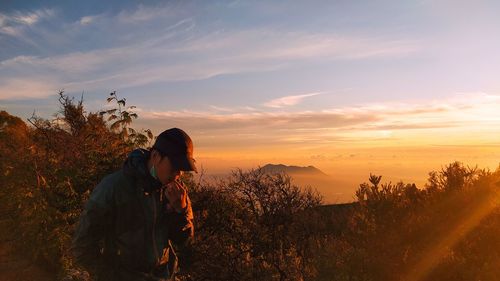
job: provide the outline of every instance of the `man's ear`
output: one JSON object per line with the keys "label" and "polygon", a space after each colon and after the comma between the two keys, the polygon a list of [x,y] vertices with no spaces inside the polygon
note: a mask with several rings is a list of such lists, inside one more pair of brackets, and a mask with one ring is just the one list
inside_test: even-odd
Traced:
{"label": "man's ear", "polygon": [[156,150],[154,148],[151,152],[151,156],[150,157],[153,163],[157,163],[161,157],[160,153]]}

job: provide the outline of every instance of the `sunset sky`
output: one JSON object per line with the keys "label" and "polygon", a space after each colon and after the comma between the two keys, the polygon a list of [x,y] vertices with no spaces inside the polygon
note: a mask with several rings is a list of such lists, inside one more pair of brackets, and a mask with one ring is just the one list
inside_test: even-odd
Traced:
{"label": "sunset sky", "polygon": [[34,112],[47,118],[57,111],[57,91],[63,89],[70,95],[78,98],[83,95],[88,112],[106,108],[106,97],[112,90],[136,107],[138,128],[150,128],[156,133],[173,126],[185,129],[194,138],[197,163],[209,174],[223,173],[234,167],[248,168],[269,163],[281,163],[291,165],[313,165],[335,178],[342,178],[354,188],[372,173],[382,174],[386,180],[424,183],[428,172],[455,160],[495,170],[500,161],[500,16],[500,1],[182,1],[30,1],[1,1],[0,6],[0,109],[25,119]]}

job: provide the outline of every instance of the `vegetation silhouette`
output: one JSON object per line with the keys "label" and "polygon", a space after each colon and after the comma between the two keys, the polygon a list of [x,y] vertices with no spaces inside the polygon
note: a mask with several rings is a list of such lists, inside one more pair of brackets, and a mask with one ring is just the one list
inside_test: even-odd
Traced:
{"label": "vegetation silhouette", "polygon": [[[491,171],[455,162],[429,174],[428,183],[422,188],[406,183],[383,183],[381,175],[370,175],[368,182],[361,184],[356,193],[357,202],[351,204],[323,205],[321,196],[309,189],[294,185],[289,176],[283,173],[273,173],[260,168],[245,171],[238,169],[233,171],[230,177],[210,183],[186,173],[182,179],[188,187],[195,212],[196,240],[188,247],[180,250],[181,271],[178,280],[448,280],[500,280],[500,169]],[[0,111],[0,202],[2,206],[2,220],[16,239],[16,251],[58,274],[58,280],[87,280],[88,276],[73,264],[69,248],[78,217],[89,194],[103,176],[120,168],[128,152],[137,147],[148,148],[153,138],[151,131],[132,129],[133,121],[138,117],[133,106],[126,107],[126,101],[112,91],[107,100],[114,108],[94,113],[84,111],[83,99],[76,101],[59,92],[60,111],[51,120],[33,116],[26,123],[4,111]]]}

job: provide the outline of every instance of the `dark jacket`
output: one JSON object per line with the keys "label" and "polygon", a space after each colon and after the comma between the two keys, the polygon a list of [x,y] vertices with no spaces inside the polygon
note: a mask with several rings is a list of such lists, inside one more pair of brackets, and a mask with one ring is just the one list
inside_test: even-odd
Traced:
{"label": "dark jacket", "polygon": [[170,208],[161,183],[149,175],[146,164],[150,154],[147,150],[138,149],[131,152],[122,169],[105,177],[92,192],[83,212],[73,242],[73,252],[77,262],[89,271],[96,280],[167,280],[173,276],[177,267],[177,258],[170,242],[180,245],[185,244],[193,235],[193,215],[190,201],[185,212],[177,213]]}

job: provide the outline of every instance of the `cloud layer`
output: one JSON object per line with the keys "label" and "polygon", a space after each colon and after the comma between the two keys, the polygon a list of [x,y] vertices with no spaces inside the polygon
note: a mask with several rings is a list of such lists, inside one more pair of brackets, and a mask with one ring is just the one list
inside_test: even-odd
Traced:
{"label": "cloud layer", "polygon": [[[389,144],[395,141],[406,142],[417,142],[422,139],[439,144],[444,144],[451,140],[442,138],[448,134],[460,133],[463,137],[472,136],[478,131],[490,131],[490,135],[482,134],[483,141],[488,141],[496,133],[500,132],[500,117],[497,113],[497,109],[500,105],[500,96],[481,93],[460,94],[451,99],[430,101],[418,103],[390,103],[370,104],[353,107],[336,108],[321,111],[267,112],[252,110],[243,113],[225,112],[202,112],[180,111],[155,112],[140,110],[140,126],[153,128],[157,131],[170,126],[178,126],[195,133],[202,143],[212,146],[251,146],[324,145],[370,143],[374,144],[378,141],[385,141]],[[465,139],[454,139],[459,142]]]}
{"label": "cloud layer", "polygon": [[15,37],[21,37],[22,33],[26,28],[34,25],[43,20],[52,18],[55,14],[55,11],[51,9],[43,9],[30,12],[14,12],[10,14],[0,13],[0,34],[8,35]]}
{"label": "cloud layer", "polygon": [[321,92],[316,92],[312,93],[297,95],[293,95],[271,100],[265,103],[264,106],[274,108],[281,108],[296,105],[306,98],[311,97],[322,94]]}
{"label": "cloud layer", "polygon": [[[25,34],[26,39],[37,45],[49,45],[59,41],[59,46],[53,46],[54,50],[67,45],[70,49],[63,49],[58,52],[39,55],[22,55],[4,59],[0,65],[0,99],[30,98],[47,96],[62,88],[71,91],[107,90],[118,85],[122,89],[162,82],[199,80],[220,75],[251,72],[262,72],[288,68],[306,62],[337,60],[356,60],[382,57],[405,56],[419,50],[416,42],[394,38],[387,38],[333,34],[325,32],[307,33],[273,29],[250,28],[234,30],[216,29],[203,29],[189,12],[168,7],[151,7],[139,6],[135,9],[123,11],[113,15],[100,14],[83,16],[74,22],[59,24],[61,29],[54,29],[56,19],[52,10],[42,10],[24,14],[0,14],[0,27],[3,33],[15,37],[22,33],[21,28],[34,25],[42,19],[55,21],[48,25],[39,25],[29,33]],[[306,97],[290,97],[268,103],[273,108],[293,103]],[[71,44],[92,40],[96,42],[94,48],[82,48]],[[34,34],[43,34],[45,39],[51,42],[37,42],[40,38]],[[105,44],[112,41],[116,34],[125,34],[116,38],[116,43]],[[41,85],[39,91],[30,90]]]}

